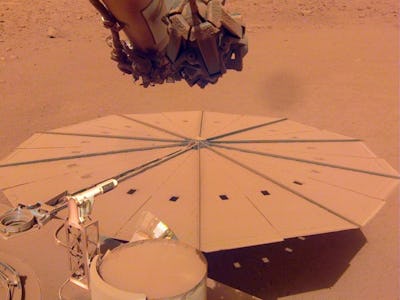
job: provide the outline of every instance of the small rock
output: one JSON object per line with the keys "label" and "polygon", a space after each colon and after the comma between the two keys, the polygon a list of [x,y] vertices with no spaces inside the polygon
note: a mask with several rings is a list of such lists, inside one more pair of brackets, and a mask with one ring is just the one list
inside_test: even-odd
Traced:
{"label": "small rock", "polygon": [[304,16],[308,16],[312,14],[313,12],[313,10],[311,9],[302,9],[300,12],[301,15]]}
{"label": "small rock", "polygon": [[12,48],[7,48],[6,51],[8,52],[12,50]]}
{"label": "small rock", "polygon": [[233,264],[234,268],[238,269],[241,268],[241,264],[238,262],[234,262]]}
{"label": "small rock", "polygon": [[0,61],[5,61],[6,58],[4,57],[0,57]]}
{"label": "small rock", "polygon": [[285,250],[286,252],[291,253],[293,252],[293,249],[288,247],[286,247]]}
{"label": "small rock", "polygon": [[56,38],[57,34],[57,30],[53,27],[49,27],[47,30],[47,36],[50,38]]}
{"label": "small rock", "polygon": [[262,259],[261,259],[264,263],[268,263],[269,261],[270,260],[266,257],[262,257]]}
{"label": "small rock", "polygon": [[213,290],[217,287],[217,283],[213,280],[207,280],[207,288],[211,288],[209,289]]}

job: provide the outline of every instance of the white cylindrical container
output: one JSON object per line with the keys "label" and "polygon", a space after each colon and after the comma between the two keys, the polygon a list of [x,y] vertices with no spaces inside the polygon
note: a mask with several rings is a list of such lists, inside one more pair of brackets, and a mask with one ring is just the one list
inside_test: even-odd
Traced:
{"label": "white cylindrical container", "polygon": [[[158,239],[133,242],[123,245],[106,254],[101,260],[97,258],[91,263],[90,280],[90,285],[92,300],[104,300],[113,299],[117,300],[134,299],[146,299],[141,297],[145,297],[149,300],[163,299],[178,300],[206,300],[206,293],[207,263],[202,253],[194,248],[175,240]],[[117,294],[121,294],[120,298],[116,298]]]}

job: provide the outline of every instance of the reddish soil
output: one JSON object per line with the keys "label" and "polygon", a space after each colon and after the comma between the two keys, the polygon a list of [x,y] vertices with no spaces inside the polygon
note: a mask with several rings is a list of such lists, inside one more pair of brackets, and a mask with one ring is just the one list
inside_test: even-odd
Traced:
{"label": "reddish soil", "polygon": [[[241,12],[246,20],[250,45],[243,72],[229,72],[215,85],[201,89],[197,87],[191,88],[182,82],[145,89],[120,73],[109,57],[109,50],[104,41],[108,33],[102,26],[99,16],[87,1],[75,2],[48,0],[32,4],[25,1],[3,0],[0,5],[0,157],[4,157],[35,132],[55,128],[114,113],[133,113],[190,110],[203,110],[288,117],[296,121],[361,139],[378,155],[398,169],[399,68],[398,1],[346,0],[305,0],[289,1],[255,0],[250,1],[226,0],[231,11]],[[362,230],[368,241],[351,262],[350,266],[331,288],[290,296],[284,299],[397,299],[399,294],[398,285],[398,198],[394,193],[379,214]],[[27,241],[0,241],[0,252],[11,253],[32,267],[38,277],[44,299],[55,299],[58,287],[66,276],[66,258],[62,249],[54,250],[51,234],[54,228],[49,227],[27,237]]]}

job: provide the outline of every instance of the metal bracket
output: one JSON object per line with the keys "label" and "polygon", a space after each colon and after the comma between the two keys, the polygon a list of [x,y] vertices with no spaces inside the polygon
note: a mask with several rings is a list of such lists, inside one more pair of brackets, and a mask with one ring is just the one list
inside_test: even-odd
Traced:
{"label": "metal bracket", "polygon": [[65,225],[66,239],[67,237],[66,245],[69,255],[69,263],[71,275],[70,279],[71,282],[83,288],[88,289],[89,287],[89,268],[91,260],[100,253],[99,232],[98,221],[91,221],[79,226],[77,226],[66,221]]}
{"label": "metal bracket", "polygon": [[10,300],[18,300],[23,299],[23,288],[22,286],[20,277],[16,270],[9,265],[5,263],[0,262],[0,284],[7,287],[6,295],[3,294],[4,298],[1,299]]}
{"label": "metal bracket", "polygon": [[59,211],[66,208],[65,196],[69,193],[65,192],[58,195],[52,199],[44,203],[38,203],[28,206],[20,204],[15,208],[8,211],[0,216],[0,236],[4,239],[8,239],[25,233],[30,230],[39,228],[45,224]]}

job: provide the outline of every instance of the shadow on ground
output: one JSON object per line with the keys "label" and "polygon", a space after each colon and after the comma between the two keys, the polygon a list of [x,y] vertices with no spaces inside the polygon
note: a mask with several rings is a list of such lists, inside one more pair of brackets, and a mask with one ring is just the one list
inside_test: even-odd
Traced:
{"label": "shadow on ground", "polygon": [[270,109],[276,109],[283,110],[285,111],[289,108],[293,106],[300,105],[304,103],[304,96],[303,83],[301,78],[291,71],[286,70],[282,70],[274,73],[265,79],[265,95],[266,103]]}
{"label": "shadow on ground", "polygon": [[349,230],[345,231],[301,238],[295,238],[279,243],[215,252],[205,254],[209,264],[208,277],[220,282],[266,300],[270,300],[286,296],[330,287],[334,285],[348,267],[352,259],[366,243],[366,239],[360,230]]}

